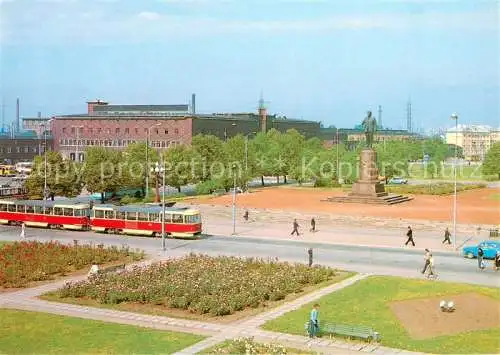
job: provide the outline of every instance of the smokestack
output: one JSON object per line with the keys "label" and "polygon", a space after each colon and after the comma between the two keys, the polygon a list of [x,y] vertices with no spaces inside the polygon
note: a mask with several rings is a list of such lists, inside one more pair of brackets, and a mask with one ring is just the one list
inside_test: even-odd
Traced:
{"label": "smokestack", "polygon": [[16,131],[19,132],[20,132],[20,107],[19,98],[17,98],[16,105]]}
{"label": "smokestack", "polygon": [[192,108],[191,108],[192,110],[192,114],[196,114],[196,94],[194,93],[193,92],[191,102]]}
{"label": "smokestack", "polygon": [[38,111],[37,116],[39,118],[41,118],[41,113],[42,112]]}

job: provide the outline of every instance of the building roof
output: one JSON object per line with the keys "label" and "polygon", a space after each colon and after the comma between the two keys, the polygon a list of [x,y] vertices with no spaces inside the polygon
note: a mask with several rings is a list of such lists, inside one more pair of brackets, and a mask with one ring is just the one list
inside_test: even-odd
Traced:
{"label": "building roof", "polygon": [[24,120],[37,121],[47,121],[51,119],[50,117],[23,117],[21,118],[24,122]]}
{"label": "building roof", "polygon": [[454,126],[448,129],[446,133],[457,132],[464,132],[485,133],[489,133],[493,131],[500,131],[500,128],[494,128],[490,126],[486,125],[474,125],[458,124],[456,127]]}
{"label": "building roof", "polygon": [[94,113],[101,113],[108,114],[112,112],[138,112],[142,113],[157,112],[189,112],[189,105],[185,104],[180,104],[178,105],[97,105],[93,107]]}

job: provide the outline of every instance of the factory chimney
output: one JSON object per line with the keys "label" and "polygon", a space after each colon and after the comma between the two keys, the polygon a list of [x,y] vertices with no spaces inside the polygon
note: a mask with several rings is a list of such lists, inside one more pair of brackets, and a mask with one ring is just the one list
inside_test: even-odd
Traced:
{"label": "factory chimney", "polygon": [[191,102],[191,106],[192,114],[195,115],[196,113],[196,94],[194,93],[193,92]]}
{"label": "factory chimney", "polygon": [[16,132],[20,132],[20,102],[19,98],[17,98],[16,105]]}
{"label": "factory chimney", "polygon": [[265,106],[263,96],[261,92],[261,96],[259,102],[258,112],[260,124],[260,131],[266,133],[267,131],[267,110]]}

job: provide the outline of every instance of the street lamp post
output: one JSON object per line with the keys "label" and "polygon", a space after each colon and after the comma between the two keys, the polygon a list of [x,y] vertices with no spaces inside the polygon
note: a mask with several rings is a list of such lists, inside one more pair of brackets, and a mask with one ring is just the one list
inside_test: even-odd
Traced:
{"label": "street lamp post", "polygon": [[453,211],[453,245],[456,249],[456,234],[457,212],[457,174],[458,146],[458,116],[455,112],[451,115],[451,119],[455,120],[455,141],[454,174],[454,188]]}
{"label": "street lamp post", "polygon": [[48,193],[47,188],[47,129],[46,125],[51,123],[52,119],[47,121],[47,123],[42,123],[41,126],[43,127],[44,145],[44,188],[43,192],[44,198],[44,202],[47,198]]}
{"label": "street lamp post", "polygon": [[232,214],[233,230],[232,234],[235,235],[236,233],[236,174],[235,172],[236,168],[236,164],[234,164],[232,165],[233,177],[233,189],[232,208]]}
{"label": "street lamp post", "polygon": [[162,178],[162,183],[163,187],[162,192],[162,214],[161,223],[162,245],[162,249],[165,253],[166,249],[165,232],[165,168],[163,163],[156,162],[155,168],[151,168],[151,172],[155,172],[156,174],[160,174],[161,172]]}
{"label": "street lamp post", "polygon": [[149,165],[149,145],[150,135],[150,131],[153,127],[161,125],[159,124],[161,123],[157,123],[148,128],[147,132],[146,143],[146,167],[145,171],[146,175],[146,182],[145,197],[147,198],[149,194],[149,171],[148,173]]}

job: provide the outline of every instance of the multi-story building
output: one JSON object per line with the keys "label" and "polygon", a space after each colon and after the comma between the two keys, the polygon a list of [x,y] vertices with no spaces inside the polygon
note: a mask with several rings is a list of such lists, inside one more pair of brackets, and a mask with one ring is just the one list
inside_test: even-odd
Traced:
{"label": "multi-story building", "polygon": [[484,125],[463,125],[461,124],[456,127],[448,129],[446,133],[446,143],[456,145],[462,148],[464,157],[466,160],[475,161],[482,161],[492,145],[500,140],[500,128],[494,128]]}
{"label": "multi-story building", "polygon": [[45,147],[45,140],[47,143],[48,150],[51,150],[53,141],[51,136],[47,136],[46,139],[38,138],[33,131],[28,131],[28,132],[0,135],[0,162],[11,164],[26,161],[32,161],[36,155],[43,154]]}
{"label": "multi-story building", "polygon": [[[328,127],[320,129],[320,137],[327,147],[340,143],[345,144],[348,149],[354,148],[362,141],[366,139],[364,131],[361,127],[349,128],[342,128]],[[417,135],[406,130],[395,130],[383,128],[376,131],[374,138],[374,142],[382,142],[392,140],[399,140],[401,141],[416,137]]]}
{"label": "multi-story building", "polygon": [[[120,149],[126,148],[129,144],[141,141],[148,141],[151,147],[155,149],[165,149],[180,144],[190,144],[194,135],[201,134],[213,134],[224,140],[239,134],[247,135],[273,128],[283,132],[293,127],[307,137],[317,136],[319,132],[319,122],[285,119],[270,115],[262,105],[259,109],[258,114],[249,113],[243,114],[196,114],[193,104],[169,105],[110,105],[105,101],[95,100],[87,103],[88,109],[86,114],[67,115],[55,116],[50,124],[54,139],[54,149],[62,153],[64,157],[74,160],[84,161],[84,153],[87,147],[98,146]],[[192,102],[196,101],[193,94]]]}
{"label": "multi-story building", "polygon": [[50,117],[43,117],[39,113],[37,117],[22,117],[22,123],[23,129],[29,131],[34,131],[39,138],[43,138],[44,133],[50,135]]}

